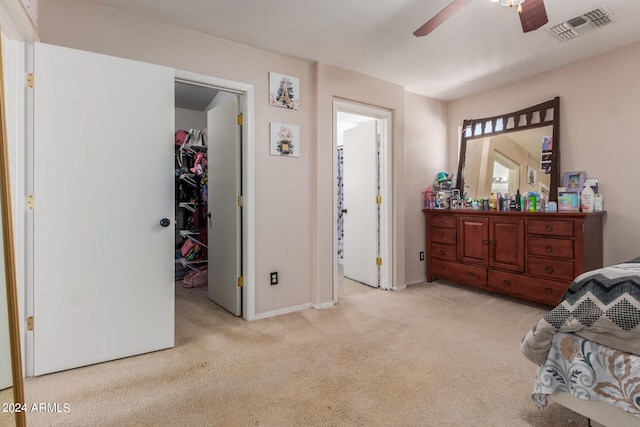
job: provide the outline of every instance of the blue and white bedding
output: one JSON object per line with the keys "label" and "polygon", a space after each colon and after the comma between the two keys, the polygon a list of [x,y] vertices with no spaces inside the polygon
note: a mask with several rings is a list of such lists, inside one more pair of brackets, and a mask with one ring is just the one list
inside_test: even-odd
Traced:
{"label": "blue and white bedding", "polygon": [[572,332],[579,336],[611,348],[634,354],[640,355],[640,257],[628,262],[587,272],[577,277],[572,283],[558,305],[541,318],[522,340],[521,349],[526,357],[534,363],[541,365],[547,358],[553,337],[557,332]]}
{"label": "blue and white bedding", "polygon": [[533,396],[539,407],[546,405],[546,396],[555,392],[566,392],[581,399],[605,401],[640,418],[640,257],[628,262],[587,272],[577,277],[572,283],[558,305],[539,320],[521,341],[521,350],[529,360],[539,365]]}
{"label": "blue and white bedding", "polygon": [[538,373],[534,386],[533,400],[541,408],[547,405],[547,396],[556,392],[565,392],[582,399],[605,401],[625,411],[637,416],[640,426],[640,356],[612,349],[605,346],[569,333],[559,332],[553,337],[548,359],[538,368]]}

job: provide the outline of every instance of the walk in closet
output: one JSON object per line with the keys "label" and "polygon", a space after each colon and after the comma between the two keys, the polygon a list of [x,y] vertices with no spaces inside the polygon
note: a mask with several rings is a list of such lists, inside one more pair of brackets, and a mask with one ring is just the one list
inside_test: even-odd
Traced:
{"label": "walk in closet", "polygon": [[208,213],[208,143],[207,112],[219,91],[215,89],[178,82],[176,82],[175,101],[175,182],[175,279],[182,282],[184,287],[200,287],[208,285],[208,229],[207,225]]}
{"label": "walk in closet", "polygon": [[242,208],[241,169],[242,160],[241,145],[240,95],[210,87],[176,81],[175,88],[175,272],[176,286],[187,288],[206,287],[208,298],[235,315],[241,315],[241,290],[242,278],[241,249]]}

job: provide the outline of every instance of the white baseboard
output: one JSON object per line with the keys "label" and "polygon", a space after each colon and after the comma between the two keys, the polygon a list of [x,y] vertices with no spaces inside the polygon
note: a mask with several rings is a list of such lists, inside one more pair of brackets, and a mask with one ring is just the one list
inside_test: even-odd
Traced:
{"label": "white baseboard", "polygon": [[303,310],[314,307],[311,303],[290,307],[278,310],[276,310],[255,315],[254,320],[258,320],[276,316],[295,312]]}
{"label": "white baseboard", "polygon": [[426,278],[421,278],[423,279],[413,280],[405,283],[405,287],[409,285],[411,285],[425,283],[427,282]]}
{"label": "white baseboard", "polygon": [[335,303],[334,301],[330,301],[325,303],[319,304],[314,304],[311,306],[315,309],[323,309],[332,307],[336,304]]}

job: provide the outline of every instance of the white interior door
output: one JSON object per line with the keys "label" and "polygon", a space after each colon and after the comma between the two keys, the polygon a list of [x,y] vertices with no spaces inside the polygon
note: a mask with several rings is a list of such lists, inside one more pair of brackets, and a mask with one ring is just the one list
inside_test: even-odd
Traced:
{"label": "white interior door", "polygon": [[238,285],[238,278],[241,274],[241,208],[238,204],[238,198],[241,194],[240,169],[241,161],[241,128],[238,124],[238,96],[232,95],[221,104],[207,112],[208,144],[208,207],[210,213],[208,235],[208,297],[213,301],[236,316],[241,316],[242,290]]}
{"label": "white interior door", "polygon": [[378,287],[378,267],[375,262],[378,255],[378,206],[375,199],[378,194],[377,161],[376,122],[371,121],[348,130],[344,132],[343,149],[343,190],[344,223],[344,240],[343,273],[345,277],[358,281],[373,287]]}
{"label": "white interior door", "polygon": [[37,43],[34,52],[34,184],[33,295],[34,301],[33,360],[34,374],[39,375],[170,347],[174,346],[174,225],[161,226],[161,218],[173,218],[173,196],[174,71],[170,68]]}

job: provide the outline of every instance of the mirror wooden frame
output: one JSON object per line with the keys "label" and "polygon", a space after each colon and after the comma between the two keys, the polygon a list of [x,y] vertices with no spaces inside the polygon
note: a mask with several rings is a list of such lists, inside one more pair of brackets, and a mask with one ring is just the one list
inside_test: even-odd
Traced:
{"label": "mirror wooden frame", "polygon": [[462,131],[460,149],[460,155],[457,176],[457,184],[456,188],[460,190],[460,194],[464,194],[465,185],[464,180],[466,150],[468,140],[483,137],[488,137],[517,131],[548,126],[552,126],[553,132],[553,149],[551,155],[551,170],[549,200],[557,200],[557,193],[560,177],[559,171],[560,163],[560,119],[559,96],[553,99],[515,112],[485,118],[464,120]]}
{"label": "mirror wooden frame", "polygon": [[[7,303],[9,322],[9,334],[11,353],[11,358],[13,389],[13,396],[15,407],[21,408],[25,405],[23,381],[18,301],[15,256],[15,249],[13,235],[13,228],[11,194],[6,117],[4,74],[2,35],[0,34],[0,158],[0,173],[2,177],[2,184],[0,190],[2,209],[3,245],[5,270],[5,280],[7,296]],[[15,422],[18,427],[26,425],[25,411],[15,411]]]}

